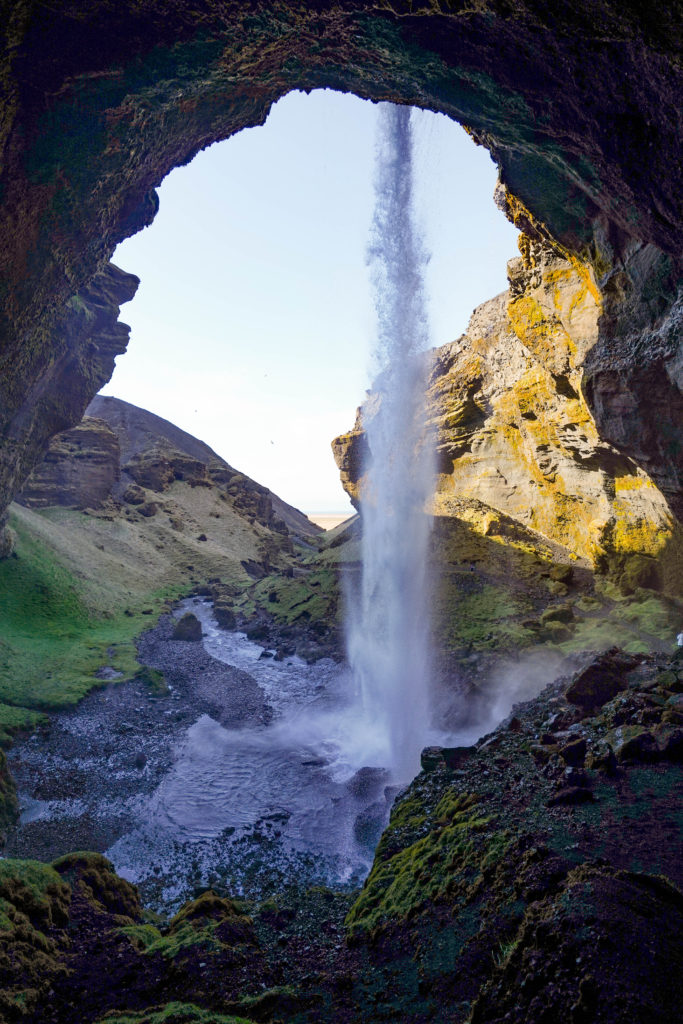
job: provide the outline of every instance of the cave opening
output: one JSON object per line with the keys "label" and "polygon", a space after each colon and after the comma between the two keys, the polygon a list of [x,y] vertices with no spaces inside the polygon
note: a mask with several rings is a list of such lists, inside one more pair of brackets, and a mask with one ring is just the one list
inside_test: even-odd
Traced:
{"label": "cave opening", "polygon": [[[130,345],[105,388],[89,414],[97,419],[118,399],[147,410],[207,443],[239,471],[304,511],[330,513],[352,508],[342,493],[329,442],[351,426],[355,409],[372,383],[368,340],[371,333],[365,257],[371,213],[376,106],[355,96],[327,91],[291,94],[275,106],[266,124],[215,146],[169,176],[160,189],[160,210],[153,225],[117,248],[113,262],[141,277],[139,292],[123,316],[133,324]],[[307,857],[319,858],[321,874],[309,878],[356,885],[367,870],[397,787],[385,767],[367,753],[377,741],[355,705],[344,706],[350,679],[329,662],[314,670],[300,659],[297,637],[329,626],[320,616],[310,623],[310,603],[287,621],[289,646],[273,646],[253,628],[244,642],[226,643],[211,614],[211,601],[196,596],[181,610],[200,619],[210,655],[258,678],[281,721],[234,729],[219,716],[199,715],[184,735],[178,758],[147,803],[152,827],[135,823],[107,848],[118,870],[149,892],[175,898],[169,875],[195,879],[187,864],[198,861],[205,885],[226,865],[226,849],[238,867],[230,882],[235,888],[274,884],[269,872],[308,871]],[[497,172],[485,150],[476,148],[457,124],[425,111],[419,112],[420,146],[417,153],[418,211],[434,253],[429,276],[434,341],[447,343],[464,330],[474,305],[505,287],[505,260],[514,255],[517,231],[492,204]],[[153,489],[153,477],[134,476],[132,486],[117,485],[129,526],[149,507],[154,525],[166,514],[174,530],[179,517]],[[271,864],[253,870],[253,846],[229,838],[247,829],[250,841],[271,844]],[[271,611],[291,599],[280,588],[276,563],[266,575]],[[162,560],[191,557],[164,539],[158,545]],[[214,550],[221,545],[203,521],[194,527]],[[289,863],[276,842],[284,834],[297,855]],[[136,448],[134,416],[123,411],[130,446]],[[311,536],[298,536],[298,555],[311,558]],[[143,507],[131,491],[142,484],[147,500]],[[332,694],[332,706],[320,702],[320,690]],[[264,674],[262,658],[276,656]],[[175,838],[184,852],[174,861]]]}
{"label": "cave opening", "polygon": [[[371,383],[370,346],[373,327],[365,253],[371,217],[375,105],[352,94],[321,90],[290,93],[274,106],[264,126],[245,130],[197,155],[189,165],[173,170],[160,188],[160,209],[151,226],[118,245],[113,261],[142,280],[123,316],[133,327],[128,348],[102,392],[156,412],[210,444],[233,465],[307,513],[352,512],[328,449],[332,439],[351,427],[355,410]],[[492,203],[497,171],[485,149],[474,146],[458,124],[443,116],[422,110],[417,172],[419,212],[435,256],[426,270],[434,345],[442,345],[462,334],[476,305],[507,288],[506,260],[517,255],[518,232]]]}
{"label": "cave opening", "polygon": [[[4,511],[57,433],[75,427],[126,343],[116,315],[136,283],[108,263],[116,245],[154,218],[154,188],[200,149],[264,120],[270,104],[293,88],[331,87],[442,111],[470,129],[501,165],[501,202],[526,235],[507,306],[487,303],[471,340],[494,356],[483,368],[463,350],[439,365],[438,396],[452,398],[439,465],[454,487],[470,489],[471,506],[458,505],[446,491],[434,531],[448,588],[437,617],[448,626],[449,657],[470,674],[475,701],[496,647],[538,643],[538,686],[552,674],[547,652],[620,647],[529,704],[474,750],[429,750],[421,775],[404,793],[363,890],[354,896],[317,889],[249,905],[231,901],[230,879],[193,870],[194,902],[165,924],[144,912],[137,895],[96,852],[52,860],[67,848],[107,849],[106,829],[75,838],[73,815],[86,793],[133,785],[168,762],[178,730],[191,723],[179,674],[193,663],[209,712],[223,686],[196,645],[178,640],[165,662],[149,637],[139,666],[133,640],[170,601],[194,586],[200,618],[215,588],[224,621],[233,614],[229,563],[211,534],[237,522],[226,502],[216,503],[195,458],[174,461],[176,511],[140,492],[170,469],[139,451],[124,524],[91,501],[86,509],[13,506],[0,554],[1,740],[16,745],[0,761],[2,826],[16,814],[10,770],[36,788],[29,831],[40,824],[41,803],[63,792],[65,768],[75,784],[35,862],[3,858],[4,943],[11,943],[1,1001],[26,1021],[123,1020],[296,1017],[305,1020],[530,1020],[537,1016],[618,1019],[627,1004],[635,1021],[678,1019],[681,861],[675,819],[680,781],[681,661],[670,649],[681,621],[682,547],[671,533],[671,509],[681,516],[682,425],[680,12],[677,4],[576,0],[563,4],[335,0],[316,3],[112,0],[19,0],[3,23],[3,73],[0,88],[0,331],[2,346],[0,497]],[[242,505],[242,566],[268,606],[283,609],[303,579],[293,575],[280,585],[262,575],[278,544],[263,546],[264,493],[252,488]],[[95,448],[106,471],[113,432],[70,435],[78,458]],[[36,785],[52,732],[65,740],[64,755]],[[181,498],[186,512],[202,503],[210,525],[182,531]],[[182,581],[163,575],[168,548],[185,551]],[[320,572],[296,598],[319,607],[326,577]],[[344,471],[352,488],[359,435],[350,432]],[[493,385],[516,369],[530,375],[501,397]],[[99,700],[113,700],[114,733],[95,712]],[[236,679],[263,712],[246,672]],[[544,528],[555,538],[551,551],[535,545]],[[139,746],[147,733],[156,739],[147,761]],[[519,663],[520,683],[529,684],[529,664]],[[197,635],[192,618],[177,626]],[[277,812],[266,831],[282,830]]]}

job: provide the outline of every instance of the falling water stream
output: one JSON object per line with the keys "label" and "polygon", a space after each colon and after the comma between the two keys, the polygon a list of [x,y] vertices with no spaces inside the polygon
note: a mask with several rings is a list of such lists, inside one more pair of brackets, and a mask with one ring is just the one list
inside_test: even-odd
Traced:
{"label": "falling water stream", "polygon": [[423,273],[427,258],[415,221],[414,204],[412,111],[409,107],[380,104],[375,183],[375,210],[368,256],[372,274],[377,321],[375,390],[362,415],[368,450],[362,491],[362,574],[359,594],[349,596],[348,655],[368,719],[374,723],[379,763],[390,766],[396,780],[405,781],[419,770],[419,755],[429,727],[429,661],[426,565],[430,520],[424,509],[434,484],[433,446],[429,443],[425,418],[425,360],[419,357],[429,343]]}

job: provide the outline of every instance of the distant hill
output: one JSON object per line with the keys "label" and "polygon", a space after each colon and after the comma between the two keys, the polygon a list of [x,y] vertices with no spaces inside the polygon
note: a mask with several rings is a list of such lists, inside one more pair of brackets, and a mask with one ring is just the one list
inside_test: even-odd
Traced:
{"label": "distant hill", "polygon": [[97,396],[90,404],[81,423],[53,439],[42,463],[31,475],[17,501],[30,508],[61,507],[81,509],[102,507],[111,499],[142,507],[152,492],[156,495],[166,493],[175,481],[185,480],[193,486],[216,487],[229,494],[236,508],[269,528],[304,538],[314,536],[322,531],[302,513],[289,505],[268,489],[233,468],[206,444],[159,416],[113,397]]}
{"label": "distant hill", "polygon": [[174,600],[193,591],[220,588],[223,601],[237,599],[258,580],[276,573],[290,578],[302,549],[307,555],[321,530],[297,510],[223,460],[205,444],[156,415],[114,398],[95,398],[80,425],[53,438],[42,464],[35,470],[9,513],[15,553],[0,563],[0,739],[35,722],[36,711],[72,704],[97,683],[103,669],[127,679],[137,671],[135,640]]}

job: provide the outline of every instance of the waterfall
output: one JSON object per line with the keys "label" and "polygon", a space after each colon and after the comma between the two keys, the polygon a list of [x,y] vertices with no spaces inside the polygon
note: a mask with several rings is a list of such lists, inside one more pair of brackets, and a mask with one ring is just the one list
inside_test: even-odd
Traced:
{"label": "waterfall", "polygon": [[398,781],[408,780],[419,768],[419,756],[429,725],[429,678],[428,603],[426,570],[430,520],[424,509],[434,484],[433,453],[425,422],[425,359],[420,355],[429,343],[423,275],[427,258],[414,218],[413,144],[410,108],[384,103],[379,108],[375,181],[375,207],[368,253],[377,319],[374,390],[362,413],[367,446],[362,497],[362,569],[360,586],[349,602],[348,657],[362,700],[364,713],[380,753]]}

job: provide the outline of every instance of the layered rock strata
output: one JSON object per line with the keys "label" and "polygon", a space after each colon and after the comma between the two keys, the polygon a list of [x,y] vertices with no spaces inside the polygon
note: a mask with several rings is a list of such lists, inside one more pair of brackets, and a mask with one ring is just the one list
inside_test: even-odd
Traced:
{"label": "layered rock strata", "polygon": [[[601,436],[640,462],[673,495],[681,491],[680,338],[675,302],[680,287],[681,169],[678,153],[681,125],[681,9],[659,0],[646,8],[603,0],[572,0],[557,7],[520,0],[487,0],[483,3],[340,0],[292,5],[281,1],[217,5],[208,0],[180,0],[170,9],[162,0],[45,4],[36,0],[19,0],[3,19],[0,85],[0,234],[2,390],[0,500],[4,507],[42,454],[49,436],[75,424],[111,369],[107,346],[125,344],[125,329],[114,327],[121,294],[113,295],[112,281],[130,297],[133,279],[122,281],[108,263],[117,242],[150,223],[157,209],[155,188],[172,167],[186,162],[201,148],[264,120],[272,102],[293,88],[334,87],[370,98],[407,102],[443,112],[467,126],[499,164],[510,216],[590,263],[607,302],[588,367],[587,392]],[[108,293],[96,321],[85,316],[94,291]]]}
{"label": "layered rock strata", "polygon": [[235,510],[247,519],[278,533],[312,536],[321,531],[302,514],[264,487],[234,469],[205,444],[159,416],[113,397],[97,396],[88,407],[87,414],[79,425],[54,437],[43,461],[30,476],[18,498],[19,503],[29,507],[63,506],[76,509],[99,508],[112,499],[151,518],[159,509],[159,500],[175,481],[185,481],[192,487],[216,488],[225,492]]}
{"label": "layered rock strata", "polygon": [[[465,336],[429,354],[428,415],[437,454],[437,491],[434,503],[436,514],[448,514],[450,498],[479,503],[506,514],[567,549],[574,556],[598,568],[617,556],[658,556],[678,528],[665,494],[635,461],[601,438],[583,393],[583,364],[598,339],[601,297],[588,267],[522,235],[520,241],[521,257],[508,264],[510,290],[475,309]],[[362,422],[378,407],[375,395],[359,413],[354,430],[332,442],[344,487],[357,504],[363,494],[366,443]],[[486,531],[485,515],[480,514],[480,528]]]}

